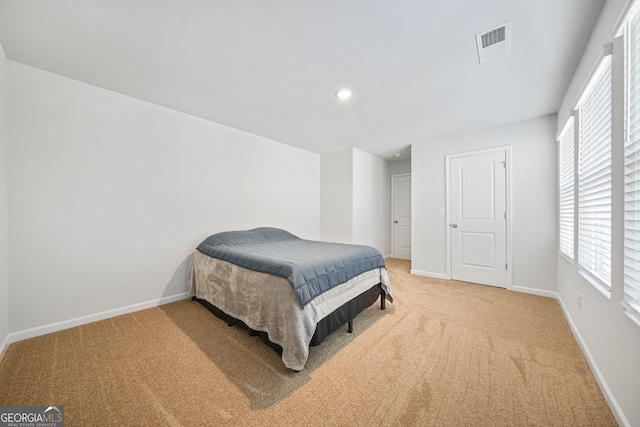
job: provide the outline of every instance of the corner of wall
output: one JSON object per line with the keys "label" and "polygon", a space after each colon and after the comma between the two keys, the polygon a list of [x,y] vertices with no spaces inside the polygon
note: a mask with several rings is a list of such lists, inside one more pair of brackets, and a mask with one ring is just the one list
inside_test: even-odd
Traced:
{"label": "corner of wall", "polygon": [[8,102],[7,89],[7,59],[1,44],[0,47],[0,305],[0,354],[4,351],[8,343],[9,325],[8,264],[8,210],[7,181],[7,147],[8,143],[7,118],[7,106]]}

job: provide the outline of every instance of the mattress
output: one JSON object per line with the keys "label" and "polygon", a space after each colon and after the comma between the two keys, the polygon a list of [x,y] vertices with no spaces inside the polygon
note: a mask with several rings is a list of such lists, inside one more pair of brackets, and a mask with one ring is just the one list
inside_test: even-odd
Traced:
{"label": "mattress", "polygon": [[210,257],[196,250],[193,255],[189,278],[190,294],[208,302],[228,315],[244,322],[249,328],[267,333],[271,341],[282,347],[282,361],[288,368],[298,371],[303,369],[309,354],[309,345],[315,331],[317,323],[342,305],[378,284],[391,300],[391,287],[385,268],[376,268],[365,272],[316,296],[302,308],[292,290],[289,282],[284,278],[244,268],[226,261]]}
{"label": "mattress", "polygon": [[285,278],[290,284],[302,308],[314,298],[332,287],[345,282],[360,274],[373,269],[385,267],[384,259],[378,250],[370,246],[336,243],[302,239],[282,229],[270,227],[261,227],[250,230],[232,231],[221,232],[210,236],[197,247],[198,251],[213,258],[224,260],[245,268]]}

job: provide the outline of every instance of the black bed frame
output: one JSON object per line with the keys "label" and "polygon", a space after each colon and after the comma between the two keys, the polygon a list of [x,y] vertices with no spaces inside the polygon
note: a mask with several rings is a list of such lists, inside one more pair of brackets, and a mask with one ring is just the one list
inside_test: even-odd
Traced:
{"label": "black bed frame", "polygon": [[[349,333],[353,333],[353,320],[362,311],[375,303],[380,295],[381,301],[380,309],[385,311],[386,305],[386,293],[379,283],[368,290],[339,307],[330,314],[317,323],[315,332],[310,342],[310,346],[318,346],[329,335],[347,323]],[[263,331],[257,331],[250,328],[240,320],[228,315],[207,301],[198,298],[194,296],[192,300],[199,302],[217,317],[227,322],[228,327],[235,325],[248,330],[250,336],[258,336],[266,344],[282,356],[282,347],[279,345],[270,341],[267,333]]]}

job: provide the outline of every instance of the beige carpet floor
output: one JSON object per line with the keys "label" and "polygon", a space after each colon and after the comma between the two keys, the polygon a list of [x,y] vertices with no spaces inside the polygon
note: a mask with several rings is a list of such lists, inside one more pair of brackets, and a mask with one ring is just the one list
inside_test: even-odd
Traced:
{"label": "beige carpet floor", "polygon": [[410,276],[408,261],[387,260],[395,301],[382,312],[377,304],[364,311],[355,321],[353,335],[344,328],[331,335],[320,347],[313,347],[305,370],[297,374],[285,368],[275,352],[240,328],[229,327],[196,302],[186,300],[15,343],[8,348],[0,362],[0,405],[65,405],[66,426],[121,426],[308,425],[533,426],[608,426],[617,425],[555,300],[484,286]]}

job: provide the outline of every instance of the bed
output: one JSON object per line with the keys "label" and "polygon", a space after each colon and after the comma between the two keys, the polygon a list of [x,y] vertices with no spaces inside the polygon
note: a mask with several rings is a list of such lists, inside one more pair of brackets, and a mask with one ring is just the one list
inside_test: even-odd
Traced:
{"label": "bed", "polygon": [[369,246],[329,243],[302,239],[282,229],[263,227],[251,230],[217,233],[204,240],[194,252],[189,275],[190,295],[232,325],[236,320],[278,350],[286,367],[296,371],[303,369],[309,354],[309,345],[319,345],[327,335],[346,324],[351,328],[353,319],[363,310],[373,304],[380,297],[382,310],[386,300],[393,302],[392,292],[383,258],[377,250]]}

